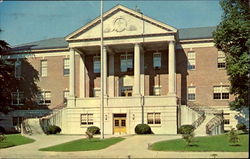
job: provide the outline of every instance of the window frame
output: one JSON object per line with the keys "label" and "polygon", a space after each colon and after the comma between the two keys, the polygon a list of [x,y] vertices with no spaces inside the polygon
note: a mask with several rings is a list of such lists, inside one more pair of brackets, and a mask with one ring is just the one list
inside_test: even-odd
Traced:
{"label": "window frame", "polygon": [[[188,86],[187,89],[187,101],[195,101],[196,99],[196,86]],[[189,88],[192,89],[190,88],[194,88],[194,93],[189,93]],[[194,95],[194,99],[193,99],[188,98],[191,97],[188,95]]]}
{"label": "window frame", "polygon": [[[69,76],[70,72],[70,62],[69,64],[70,61],[69,60],[71,59],[67,58],[64,58],[63,61],[63,75],[65,76]],[[68,62],[66,62],[67,60]]]}
{"label": "window frame", "polygon": [[[50,105],[51,103],[51,91],[47,90],[43,90],[45,91],[41,91],[37,96],[37,101],[38,105]],[[49,97],[47,99],[46,94],[47,93],[49,93]],[[42,103],[40,102],[43,101]],[[50,102],[45,102],[48,101]]]}
{"label": "window frame", "polygon": [[[187,54],[187,70],[196,70],[196,52],[194,51],[188,51]],[[195,62],[192,62],[195,64],[191,65],[190,62],[191,60]],[[193,58],[191,55],[193,52],[194,56]],[[192,58],[189,57],[191,56]]]}
{"label": "window frame", "polygon": [[[161,117],[161,113],[159,112],[148,112],[147,115],[147,124],[152,125],[161,125],[162,124]],[[149,115],[152,114],[152,119],[149,118]],[[157,119],[157,115],[159,115],[158,121]],[[152,122],[148,122],[151,120],[152,120]]]}
{"label": "window frame", "polygon": [[[226,67],[226,57],[224,52],[220,51],[216,52],[218,53],[217,58],[217,68],[220,69],[225,69]],[[220,62],[219,63],[220,59],[223,59],[220,61],[224,61],[225,62]]]}
{"label": "window frame", "polygon": [[[229,100],[230,98],[230,91],[229,91],[230,86],[228,85],[215,85],[217,86],[213,86],[213,99],[216,100]],[[229,92],[223,92],[223,87],[229,90],[228,91]],[[217,91],[215,90],[215,87],[219,88],[221,90]],[[226,95],[227,98],[225,98]]]}
{"label": "window frame", "polygon": [[[67,102],[67,98],[69,95],[69,90],[64,90],[63,93],[63,101],[65,105]],[[66,92],[68,93],[68,96],[65,96]]]}
{"label": "window frame", "polygon": [[[80,116],[80,124],[81,126],[90,125],[94,125],[94,114],[92,113],[81,113]],[[83,120],[83,116],[87,116],[85,118],[85,120]],[[91,119],[90,117],[91,115]]]}
{"label": "window frame", "polygon": [[[101,57],[98,55],[94,56],[93,57],[93,73],[99,74],[101,71]],[[98,60],[95,59],[99,59],[99,60],[99,64],[97,63],[96,65],[95,62],[98,62],[98,61]],[[100,67],[98,68],[100,69],[95,69],[96,66]]]}
{"label": "window frame", "polygon": [[[40,61],[40,76],[43,77],[48,77],[48,60],[46,60],[44,59]],[[46,65],[43,65],[43,62],[46,62]]]}
{"label": "window frame", "polygon": [[[153,54],[153,67],[156,68],[154,69],[159,68],[160,70],[162,61],[161,52],[156,52],[154,53]],[[158,66],[156,61],[158,61],[155,59],[159,58],[159,62],[160,61]],[[155,55],[160,55],[158,56]]]}
{"label": "window frame", "polygon": [[[122,73],[127,72],[131,72],[129,71],[133,70],[134,67],[133,62],[134,58],[133,60],[133,54],[127,53],[123,54],[121,54],[120,57],[120,72],[124,72]],[[123,67],[122,63],[123,64],[122,60],[125,60],[125,68],[121,68]],[[130,64],[131,62],[131,66]],[[126,58],[123,58],[124,57]]]}
{"label": "window frame", "polygon": [[[15,91],[17,92],[11,92],[11,105],[17,106],[24,105],[25,101],[23,100],[25,100],[24,96],[24,92],[19,92],[19,90]],[[14,101],[14,94],[16,94],[16,95],[15,99],[16,97],[15,101],[17,101],[17,102],[15,105],[13,101]],[[20,98],[21,93],[22,95]]]}
{"label": "window frame", "polygon": [[[97,87],[95,88],[93,88],[93,97],[100,97],[101,95],[101,88]],[[96,90],[97,92],[98,90],[100,95],[98,96],[96,96]]]}

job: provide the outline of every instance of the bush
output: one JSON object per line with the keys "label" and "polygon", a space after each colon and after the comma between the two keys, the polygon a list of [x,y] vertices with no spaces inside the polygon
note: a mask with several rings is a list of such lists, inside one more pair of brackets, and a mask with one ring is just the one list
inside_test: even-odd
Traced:
{"label": "bush", "polygon": [[234,128],[232,128],[229,133],[228,136],[229,134],[229,142],[236,146],[236,145],[240,145],[238,144],[239,142],[239,138],[237,132]]}
{"label": "bush", "polygon": [[191,125],[182,125],[178,130],[179,133],[182,134],[191,134],[194,130],[195,128]]}
{"label": "bush", "polygon": [[149,125],[145,124],[139,124],[137,125],[136,125],[135,129],[135,133],[138,134],[152,134],[153,133]]}
{"label": "bush", "polygon": [[100,134],[100,128],[99,128],[95,126],[91,126],[87,128],[87,132],[88,132],[94,135],[95,134]]}
{"label": "bush", "polygon": [[245,124],[241,123],[240,123],[236,125],[237,130],[241,130],[245,132],[246,132],[247,128]]}
{"label": "bush", "polygon": [[51,125],[49,126],[48,126],[46,134],[56,134],[61,132],[61,128],[55,125]]}

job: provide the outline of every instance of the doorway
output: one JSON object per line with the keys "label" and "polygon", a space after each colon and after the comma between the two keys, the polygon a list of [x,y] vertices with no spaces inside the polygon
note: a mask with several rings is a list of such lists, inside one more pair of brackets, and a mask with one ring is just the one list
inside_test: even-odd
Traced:
{"label": "doorway", "polygon": [[114,114],[113,117],[113,133],[116,134],[126,134],[126,123],[127,125],[126,120],[126,114]]}

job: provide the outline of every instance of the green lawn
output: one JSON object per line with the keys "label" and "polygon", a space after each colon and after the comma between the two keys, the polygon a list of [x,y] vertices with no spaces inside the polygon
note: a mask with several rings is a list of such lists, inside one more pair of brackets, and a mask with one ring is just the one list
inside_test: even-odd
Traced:
{"label": "green lawn", "polygon": [[247,134],[241,134],[240,136],[239,134],[240,141],[240,145],[238,146],[233,146],[232,144],[228,142],[228,136],[224,135],[211,136],[207,137],[195,137],[192,146],[186,146],[186,144],[184,140],[183,139],[179,139],[166,141],[158,142],[152,145],[151,149],[153,150],[162,151],[212,151],[231,152],[247,152],[248,150],[249,144],[248,139],[249,141],[249,135]]}
{"label": "green lawn", "polygon": [[0,149],[3,148],[4,148],[20,145],[30,143],[35,141],[35,140],[22,136],[19,134],[13,134],[9,135],[5,135],[6,139],[4,141],[0,142]]}
{"label": "green lawn", "polygon": [[103,149],[107,147],[117,143],[125,139],[123,138],[118,137],[114,138],[110,138],[101,140],[97,138],[94,138],[90,140],[88,139],[82,139],[69,142],[53,146],[45,148],[39,149],[41,151],[60,151],[64,152],[75,151],[83,151],[96,150]]}

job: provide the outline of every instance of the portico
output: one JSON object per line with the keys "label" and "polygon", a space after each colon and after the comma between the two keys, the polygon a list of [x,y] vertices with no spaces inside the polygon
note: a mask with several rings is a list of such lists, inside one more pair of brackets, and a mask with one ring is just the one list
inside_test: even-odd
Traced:
{"label": "portico", "polygon": [[[67,104],[69,111],[74,112],[81,111],[94,113],[99,111],[100,103],[99,91],[102,84],[103,86],[104,98],[105,102],[104,106],[105,122],[105,133],[111,134],[115,132],[113,122],[114,114],[124,114],[126,117],[126,133],[134,133],[133,129],[137,123],[147,123],[150,117],[151,112],[161,112],[161,118],[162,122],[153,129],[158,133],[166,133],[175,134],[177,131],[177,103],[175,57],[175,40],[177,30],[174,28],[156,21],[137,12],[126,8],[122,6],[117,6],[104,14],[104,39],[103,58],[100,58],[100,21],[98,18],[65,38],[69,42],[70,54],[69,58],[70,64],[69,89],[70,91]],[[154,60],[154,52],[160,53],[160,68],[147,64]],[[103,71],[104,83],[100,83],[100,68],[101,59],[104,66]],[[95,125],[99,125],[100,120],[98,112],[93,118]],[[158,86],[160,90],[161,94],[155,94],[154,86]],[[76,64],[79,64],[79,75],[76,75]],[[169,59],[167,64],[162,62],[161,58]],[[150,70],[154,70],[154,74],[148,73]],[[79,95],[76,94],[76,90],[79,90]],[[172,129],[166,130],[167,127],[172,127]],[[79,58],[79,62],[75,61]],[[151,84],[153,80],[155,84]]]}

